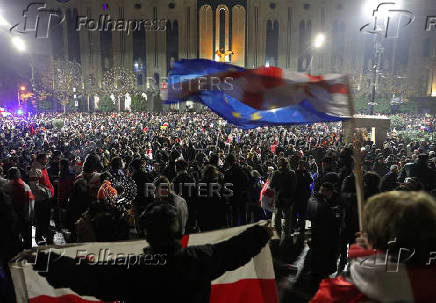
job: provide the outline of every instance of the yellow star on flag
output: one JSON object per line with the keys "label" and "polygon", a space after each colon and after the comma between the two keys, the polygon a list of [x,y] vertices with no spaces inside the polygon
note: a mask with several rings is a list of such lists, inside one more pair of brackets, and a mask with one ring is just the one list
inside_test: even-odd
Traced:
{"label": "yellow star on flag", "polygon": [[256,112],[251,115],[251,120],[258,120],[262,118],[258,112]]}
{"label": "yellow star on flag", "polygon": [[232,112],[232,115],[237,118],[241,118],[241,113],[237,112]]}

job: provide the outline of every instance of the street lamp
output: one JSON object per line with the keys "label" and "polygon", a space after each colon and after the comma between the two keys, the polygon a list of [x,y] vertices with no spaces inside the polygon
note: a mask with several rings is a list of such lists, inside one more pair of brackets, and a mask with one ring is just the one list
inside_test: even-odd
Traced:
{"label": "street lamp", "polygon": [[[14,47],[21,53],[25,53],[27,49],[26,48],[26,44],[24,40],[16,36],[14,36],[11,38],[11,42]],[[29,61],[31,69],[31,81],[32,87],[33,89],[34,81],[34,72],[33,59],[31,54],[29,52],[28,57],[29,55]],[[0,17],[1,19],[1,15]]]}
{"label": "street lamp", "polygon": [[313,47],[319,49],[317,48],[321,48],[324,45],[326,37],[325,36],[323,33],[319,33],[319,35],[318,33],[314,40]]}
{"label": "street lamp", "polygon": [[26,50],[26,46],[24,40],[18,37],[12,37],[11,41],[13,46],[20,52],[24,52]]}
{"label": "street lamp", "polygon": [[371,74],[371,84],[370,86],[371,92],[369,96],[368,105],[369,114],[374,115],[374,109],[376,93],[376,86],[378,82],[378,78],[380,73],[381,60],[384,49],[382,44],[382,40],[385,36],[385,32],[389,23],[392,5],[394,5],[397,10],[403,1],[397,1],[394,3],[386,3],[381,0],[367,0],[362,7],[362,11],[365,17],[373,17],[372,23],[369,29],[371,34],[373,34],[373,44],[374,49]]}
{"label": "street lamp", "polygon": [[0,26],[3,27],[8,27],[6,28],[10,27],[10,25],[8,21],[0,14]]}
{"label": "street lamp", "polygon": [[[326,37],[324,33],[318,33],[315,37],[315,38],[312,42],[311,46],[310,46],[305,50],[312,50],[316,51],[320,49],[325,45]],[[314,57],[313,53],[311,52],[310,60],[306,67],[305,72],[310,72],[311,74],[315,74],[314,73],[312,70],[313,61]],[[320,59],[318,53],[318,66],[319,64]]]}

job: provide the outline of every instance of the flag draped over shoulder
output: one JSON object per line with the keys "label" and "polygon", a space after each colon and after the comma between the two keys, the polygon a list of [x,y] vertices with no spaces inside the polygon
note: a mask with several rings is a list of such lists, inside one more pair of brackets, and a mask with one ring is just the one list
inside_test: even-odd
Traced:
{"label": "flag draped over shoulder", "polygon": [[322,76],[314,76],[306,74],[286,71],[276,67],[263,67],[256,69],[246,69],[229,64],[202,59],[185,59],[175,63],[168,76],[168,97],[167,104],[189,101],[200,102],[225,119],[242,128],[252,128],[267,125],[298,124],[339,121],[351,116],[349,90],[346,75],[330,74]]}
{"label": "flag draped over shoulder", "polygon": [[[278,299],[270,249],[267,243],[260,253],[243,266],[233,271],[228,271],[212,282],[210,298],[210,303],[278,303]],[[94,297],[82,297],[70,289],[66,288],[55,289],[28,264],[23,261],[9,264],[17,297],[17,303],[103,303]],[[138,241],[105,243],[90,243],[76,244],[52,250],[58,254],[74,258],[79,249],[90,254],[94,253],[97,257],[103,248],[108,249],[114,254],[141,254],[146,243],[143,239]],[[181,239],[182,247],[197,245],[218,243],[237,235],[246,230],[248,226],[243,226],[198,234],[186,235]],[[148,294],[144,293],[145,299]]]}

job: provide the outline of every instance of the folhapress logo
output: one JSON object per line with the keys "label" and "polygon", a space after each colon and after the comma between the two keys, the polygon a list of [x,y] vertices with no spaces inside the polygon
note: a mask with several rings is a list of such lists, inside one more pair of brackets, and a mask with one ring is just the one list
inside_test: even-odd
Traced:
{"label": "folhapress logo", "polygon": [[360,29],[361,32],[365,32],[371,34],[383,34],[385,38],[398,38],[399,34],[400,28],[410,25],[415,19],[415,15],[411,11],[402,9],[398,9],[395,2],[383,2],[378,5],[373,11],[372,15],[373,17],[373,21],[364,25]]}
{"label": "folhapress logo", "polygon": [[15,31],[15,32],[23,34],[31,33],[35,33],[35,37],[40,39],[44,38],[48,38],[49,34],[50,26],[52,18],[54,18],[57,20],[57,24],[61,24],[65,20],[65,16],[61,10],[48,9],[46,3],[30,3],[23,12],[23,19],[21,23],[16,24],[10,28],[11,32]]}

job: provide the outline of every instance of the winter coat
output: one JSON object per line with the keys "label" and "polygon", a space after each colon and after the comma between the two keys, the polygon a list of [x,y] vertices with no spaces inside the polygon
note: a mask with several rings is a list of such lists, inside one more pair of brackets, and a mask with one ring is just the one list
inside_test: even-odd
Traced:
{"label": "winter coat", "polygon": [[295,195],[297,183],[297,180],[294,171],[282,168],[273,174],[271,179],[270,186],[275,192],[276,205],[279,207],[284,206],[289,206],[293,202],[292,199],[295,199]]}
{"label": "winter coat", "polygon": [[58,187],[57,200],[58,206],[63,207],[65,206],[68,199],[71,193],[73,187],[75,176],[73,171],[71,170],[66,171],[68,172],[62,173],[60,175],[58,181]]}
{"label": "winter coat", "polygon": [[219,184],[218,178],[210,180],[204,179],[200,182],[207,185],[207,190],[204,191],[204,196],[198,196],[196,202],[198,209],[198,220],[200,229],[202,232],[212,230],[218,229],[222,228],[226,226],[226,206],[224,196],[223,198],[222,190],[217,193],[209,190],[211,188],[209,184]]}

